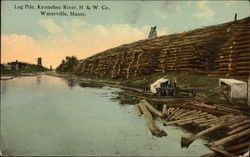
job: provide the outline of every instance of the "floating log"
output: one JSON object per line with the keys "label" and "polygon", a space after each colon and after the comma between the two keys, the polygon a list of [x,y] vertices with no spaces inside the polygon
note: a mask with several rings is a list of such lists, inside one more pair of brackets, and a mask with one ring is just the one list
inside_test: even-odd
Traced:
{"label": "floating log", "polygon": [[193,113],[197,112],[197,110],[194,110],[187,112],[180,115],[176,117],[175,116],[175,120],[177,120],[189,115],[193,114]]}
{"label": "floating log", "polygon": [[166,116],[164,114],[156,109],[147,102],[146,101],[142,103],[150,110],[150,112],[159,117],[163,118]]}
{"label": "floating log", "polygon": [[205,122],[203,121],[209,120],[205,117],[203,118],[202,118],[192,121],[196,124],[199,124]]}
{"label": "floating log", "polygon": [[170,114],[174,108],[173,107],[169,107],[167,111],[167,112],[166,116],[170,115]]}
{"label": "floating log", "polygon": [[209,153],[201,156],[202,157],[217,157],[216,154],[217,153],[211,152],[213,153]]}
{"label": "floating log", "polygon": [[188,138],[182,137],[181,140],[181,147],[189,147],[190,144],[198,138],[203,135],[207,133],[211,132],[215,130],[220,129],[226,125],[219,124],[221,125],[215,125],[200,132],[193,136]]}
{"label": "floating log", "polygon": [[220,129],[227,126],[228,125],[229,125],[236,122],[238,120],[234,120],[229,122],[226,123],[226,122],[222,124],[219,124],[211,125],[210,128],[208,128],[191,137],[189,138],[184,138],[184,136],[181,140],[182,147],[187,147],[195,140],[199,137],[207,133],[211,132],[215,130]]}
{"label": "floating log", "polygon": [[230,115],[225,115],[227,116],[217,117],[219,118],[203,123],[198,125],[201,126],[207,126],[218,123],[224,122],[224,120],[228,117],[230,117]]}
{"label": "floating log", "polygon": [[225,148],[226,151],[233,152],[239,150],[243,148],[245,148],[249,147],[250,142],[244,142],[246,143],[242,143],[228,147]]}
{"label": "floating log", "polygon": [[176,108],[168,115],[167,119],[168,119],[173,115],[179,110],[180,110],[180,108]]}
{"label": "floating log", "polygon": [[182,118],[185,118],[196,117],[202,114],[203,116],[204,114],[204,112],[200,111],[198,111],[194,113],[186,116]]}
{"label": "floating log", "polygon": [[135,111],[138,116],[141,116],[143,114],[138,104],[135,104]]}
{"label": "floating log", "polygon": [[248,120],[242,121],[238,123],[228,126],[228,128],[232,129],[245,124],[249,124],[250,122],[249,118]]}
{"label": "floating log", "polygon": [[[177,123],[177,125],[181,125],[180,126],[192,123],[194,122],[194,119],[193,120],[184,122]],[[197,115],[193,118],[198,119],[205,117],[203,116],[206,116],[204,115],[208,113],[200,113],[202,114]]]}
{"label": "floating log", "polygon": [[228,157],[235,157],[235,155],[228,152],[224,150],[214,147],[210,147],[210,149],[220,154],[225,155]]}
{"label": "floating log", "polygon": [[208,105],[204,103],[200,103],[198,104],[196,103],[193,105],[198,106],[212,109],[216,109],[216,106]]}
{"label": "floating log", "polygon": [[249,157],[249,148],[244,148],[246,149],[243,149],[234,153],[234,155],[243,155],[239,157]]}
{"label": "floating log", "polygon": [[140,103],[139,106],[141,110],[142,111],[144,116],[146,120],[147,126],[148,124],[149,129],[151,132],[151,134],[158,137],[167,136],[167,133],[163,130],[159,128],[153,119],[153,118],[150,112],[147,107],[143,104]]}
{"label": "floating log", "polygon": [[179,116],[185,112],[187,111],[184,109],[182,109],[180,110],[174,114],[174,115],[169,118],[170,120],[174,120],[177,116]]}
{"label": "floating log", "polygon": [[179,123],[183,122],[187,122],[188,120],[188,122],[198,118],[201,118],[199,117],[192,117],[184,119],[174,121],[166,122],[163,124],[165,126]]}
{"label": "floating log", "polygon": [[162,111],[165,116],[167,116],[168,112],[167,109],[167,105],[165,105],[167,104],[163,105],[163,107]]}
{"label": "floating log", "polygon": [[241,131],[245,129],[249,129],[250,127],[250,125],[249,124],[242,126],[227,133],[230,135],[234,134]]}
{"label": "floating log", "polygon": [[249,128],[248,130],[243,131],[239,133],[232,135],[216,141],[208,143],[207,145],[209,146],[213,146],[211,147],[222,145],[228,142],[233,141],[236,139],[240,138],[241,137],[249,134],[250,132]]}
{"label": "floating log", "polygon": [[213,118],[209,118],[204,120],[200,120],[196,122],[196,123],[200,125],[200,124],[212,122],[219,119],[219,117],[211,117]]}

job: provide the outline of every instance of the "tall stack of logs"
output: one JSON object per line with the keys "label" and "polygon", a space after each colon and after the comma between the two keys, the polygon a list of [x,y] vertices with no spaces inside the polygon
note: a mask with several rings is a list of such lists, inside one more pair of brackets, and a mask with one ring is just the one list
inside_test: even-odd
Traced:
{"label": "tall stack of logs", "polygon": [[250,17],[243,19],[218,25],[198,29],[186,32],[167,35],[152,39],[143,40],[113,48],[100,53],[81,61],[76,72],[79,74],[92,74],[102,76],[107,76],[113,78],[117,78],[117,77],[129,79],[134,77],[147,75],[157,72],[165,72],[182,71],[196,73],[200,73],[212,75],[216,75],[237,76],[248,77],[250,73]]}

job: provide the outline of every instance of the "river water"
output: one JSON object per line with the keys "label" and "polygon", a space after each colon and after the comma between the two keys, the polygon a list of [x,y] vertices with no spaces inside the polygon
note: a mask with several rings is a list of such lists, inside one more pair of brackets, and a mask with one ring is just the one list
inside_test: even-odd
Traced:
{"label": "river water", "polygon": [[35,156],[42,155],[70,155],[74,156],[78,155],[83,156],[93,155],[112,156],[199,156],[211,152],[203,144],[208,141],[197,139],[188,149],[180,147],[180,140],[182,136],[187,136],[191,135],[178,127],[163,126],[161,121],[156,122],[168,133],[167,137],[160,138],[152,136],[146,124],[143,116],[140,117],[135,114],[133,105],[121,105],[118,101],[111,99],[116,96],[120,89],[107,87],[82,87],[73,81],[66,81],[65,79],[43,75],[41,76],[36,76],[16,78],[11,80],[1,81],[1,140],[0,142],[3,153],[9,155]]}

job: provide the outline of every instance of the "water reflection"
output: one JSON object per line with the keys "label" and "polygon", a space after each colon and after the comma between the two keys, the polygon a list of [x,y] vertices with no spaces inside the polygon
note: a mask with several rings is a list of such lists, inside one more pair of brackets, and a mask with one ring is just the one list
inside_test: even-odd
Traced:
{"label": "water reflection", "polygon": [[1,81],[1,95],[6,93],[6,81],[2,80]]}
{"label": "water reflection", "polygon": [[118,101],[120,105],[124,105],[128,104],[132,105],[137,104],[140,102],[140,99],[132,96],[123,95],[122,93],[118,93],[118,95],[116,97],[112,98],[111,99],[115,101]]}
{"label": "water reflection", "polygon": [[84,88],[88,87],[101,88],[103,87],[103,85],[92,83],[83,82],[79,82],[79,86]]}
{"label": "water reflection", "polygon": [[77,81],[73,79],[66,79],[68,87],[71,89],[72,89],[77,86]]}
{"label": "water reflection", "polygon": [[37,83],[38,85],[41,84],[41,75],[37,75],[36,78]]}

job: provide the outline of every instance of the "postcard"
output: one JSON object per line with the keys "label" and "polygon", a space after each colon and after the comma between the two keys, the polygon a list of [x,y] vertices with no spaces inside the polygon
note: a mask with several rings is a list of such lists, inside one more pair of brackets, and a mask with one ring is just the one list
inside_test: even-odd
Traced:
{"label": "postcard", "polygon": [[250,91],[250,32],[249,1],[176,1],[162,0],[158,1],[150,0],[125,1],[113,0],[48,0],[44,1],[36,0],[2,0],[1,5],[1,97],[0,156],[153,156],[175,157],[198,156],[208,157],[223,156],[249,156],[250,127],[249,123],[250,119]]}

